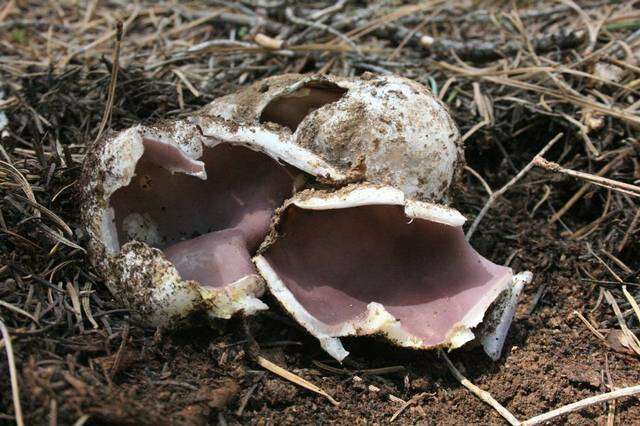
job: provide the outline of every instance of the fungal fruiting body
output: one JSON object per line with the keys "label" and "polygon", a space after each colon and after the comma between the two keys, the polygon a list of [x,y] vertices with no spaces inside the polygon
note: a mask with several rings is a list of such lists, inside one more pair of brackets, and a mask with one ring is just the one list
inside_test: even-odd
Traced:
{"label": "fungal fruiting body", "polygon": [[156,325],[173,326],[197,311],[224,319],[240,312],[248,315],[268,307],[258,299],[267,288],[290,315],[319,340],[326,351],[341,361],[347,354],[338,337],[357,335],[380,335],[399,345],[414,348],[459,347],[477,336],[491,357],[499,356],[521,287],[531,274],[513,275],[509,268],[496,265],[476,253],[465,240],[461,229],[465,219],[458,211],[432,202],[443,198],[462,161],[459,133],[444,106],[421,85],[399,77],[365,75],[361,78],[287,75],[267,79],[217,100],[189,119],[149,126],[137,126],[101,140],[88,155],[84,169],[83,216],[90,238],[89,253],[111,290],[141,318]]}
{"label": "fungal fruiting body", "polygon": [[[289,170],[265,155],[241,146],[198,137],[195,127],[178,122],[168,126],[152,128],[139,126],[123,132],[99,145],[90,170],[100,171],[100,179],[90,179],[84,211],[92,239],[91,246],[94,260],[106,276],[113,292],[137,311],[143,311],[146,319],[157,324],[166,325],[197,310],[208,311],[212,316],[227,318],[239,311],[250,313],[267,308],[257,297],[263,293],[263,282],[250,259],[267,232],[274,210],[293,193],[294,169]],[[187,126],[191,130],[178,137]]]}
{"label": "fungal fruiting body", "polygon": [[461,227],[466,219],[458,212],[439,205],[406,199],[401,191],[387,186],[361,184],[346,187],[336,192],[307,190],[296,194],[282,209],[275,230],[278,234],[255,260],[259,271],[265,278],[270,291],[287,311],[304,327],[319,339],[324,349],[337,359],[342,360],[347,354],[337,337],[379,334],[399,345],[414,348],[459,347],[474,338],[473,328],[479,325],[490,305],[513,287],[514,279],[510,268],[496,265],[477,254],[465,240]]}

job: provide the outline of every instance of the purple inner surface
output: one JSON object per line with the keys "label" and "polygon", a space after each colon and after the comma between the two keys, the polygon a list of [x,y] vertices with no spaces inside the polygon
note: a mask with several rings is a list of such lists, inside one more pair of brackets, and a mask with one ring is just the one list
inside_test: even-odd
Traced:
{"label": "purple inner surface", "polygon": [[347,91],[347,90],[333,84],[325,82],[310,82],[293,92],[289,94],[278,97],[271,101],[263,110],[260,117],[260,122],[271,122],[276,123],[295,131],[304,118],[311,112],[327,104],[338,101]]}
{"label": "purple inner surface", "polygon": [[134,177],[129,185],[116,191],[109,201],[115,212],[116,227],[121,245],[130,240],[123,223],[129,215],[137,213],[154,223],[159,236],[153,245],[163,250],[168,259],[173,262],[183,279],[195,280],[204,286],[221,287],[256,272],[250,258],[267,233],[273,213],[292,193],[292,176],[285,168],[267,156],[244,147],[221,144],[205,150],[201,160],[205,165],[207,180],[181,173],[171,173],[168,169],[194,173],[200,170],[197,164],[174,147],[151,139],[144,139],[145,152],[137,164]]}
{"label": "purple inner surface", "polygon": [[290,207],[281,225],[281,236],[264,256],[298,301],[316,318],[329,325],[335,325],[355,318],[365,312],[369,302],[380,302],[402,325],[405,330],[423,339],[425,345],[435,345],[443,342],[447,334],[491,288],[511,274],[510,269],[496,265],[479,255],[465,240],[462,229],[424,220],[408,220],[401,206],[368,206],[335,210],[315,211]]}

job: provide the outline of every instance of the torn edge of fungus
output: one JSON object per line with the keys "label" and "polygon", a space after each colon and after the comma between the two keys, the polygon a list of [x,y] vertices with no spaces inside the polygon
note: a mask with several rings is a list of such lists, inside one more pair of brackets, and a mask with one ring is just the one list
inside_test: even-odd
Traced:
{"label": "torn edge of fungus", "polygon": [[[275,271],[264,256],[258,255],[254,259],[257,269],[264,278],[267,286],[280,305],[304,328],[312,335],[317,338],[321,346],[327,353],[340,362],[344,360],[349,354],[342,344],[340,337],[381,335],[399,346],[414,349],[426,349],[447,348],[451,350],[462,346],[478,337],[487,355],[495,361],[500,357],[501,351],[513,318],[518,299],[525,283],[530,282],[532,274],[527,271],[512,276],[479,302],[462,321],[454,325],[443,343],[433,346],[425,345],[421,339],[404,330],[400,321],[388,312],[382,304],[370,301],[365,312],[355,318],[340,325],[331,326],[315,318],[295,297]],[[477,325],[484,325],[483,321],[487,321],[486,325],[476,329]]]}
{"label": "torn edge of fungus", "polygon": [[237,281],[220,288],[203,287],[198,282],[182,279],[174,265],[166,259],[161,251],[139,241],[132,241],[124,244],[119,253],[108,260],[110,267],[106,269],[106,276],[115,283],[114,294],[118,297],[130,308],[134,315],[146,323],[166,327],[174,327],[188,317],[198,312],[207,313],[210,317],[228,319],[239,313],[250,315],[269,307],[257,298],[264,294],[264,280],[258,275],[245,276]]}

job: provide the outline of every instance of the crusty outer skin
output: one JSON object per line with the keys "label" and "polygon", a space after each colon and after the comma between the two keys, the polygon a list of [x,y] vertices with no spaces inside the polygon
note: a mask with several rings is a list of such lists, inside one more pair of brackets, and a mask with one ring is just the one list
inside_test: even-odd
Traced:
{"label": "crusty outer skin", "polygon": [[106,146],[112,144],[118,133],[114,132],[109,132],[99,140],[87,148],[79,182],[80,190],[81,220],[88,235],[87,247],[90,261],[99,272],[104,275],[110,262],[106,252],[106,248],[100,237],[100,215],[102,210],[108,206],[108,202],[105,198],[105,189],[103,184],[110,171],[109,164],[101,160],[104,156]]}
{"label": "crusty outer skin", "polygon": [[235,93],[216,99],[200,111],[205,116],[221,117],[243,124],[258,125],[262,111],[272,100],[289,93],[304,84],[334,84],[348,91],[339,101],[325,105],[309,114],[300,124],[293,136],[298,145],[312,152],[350,176],[350,182],[361,181],[390,185],[400,189],[410,198],[425,201],[441,201],[446,198],[449,187],[459,179],[464,165],[464,149],[459,132],[445,104],[435,97],[425,86],[405,78],[394,76],[380,76],[365,72],[361,77],[344,77],[313,74],[287,74],[263,79]]}
{"label": "crusty outer skin", "polygon": [[[88,149],[80,180],[81,218],[88,236],[87,248],[90,261],[104,280],[111,293],[127,307],[135,317],[148,323],[147,318],[157,317],[159,313],[167,312],[167,301],[158,300],[150,296],[153,290],[151,283],[161,282],[170,278],[174,279],[179,287],[183,287],[194,295],[194,301],[198,293],[193,283],[189,284],[180,279],[172,265],[162,255],[160,251],[138,242],[129,242],[116,254],[109,253],[102,239],[100,228],[103,211],[109,206],[104,183],[114,177],[114,163],[116,159],[106,153],[107,148],[115,143],[118,132],[110,132]],[[160,325],[167,325],[181,320],[184,316],[172,312]],[[198,304],[194,303],[193,308]]]}

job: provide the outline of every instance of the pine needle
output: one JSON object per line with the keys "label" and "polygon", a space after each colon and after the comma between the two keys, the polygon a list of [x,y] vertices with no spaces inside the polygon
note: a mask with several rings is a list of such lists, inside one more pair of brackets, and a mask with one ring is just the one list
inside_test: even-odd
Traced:
{"label": "pine needle", "polygon": [[297,385],[323,396],[328,399],[331,404],[338,406],[340,402],[337,401],[322,389],[319,387],[275,364],[261,356],[257,356],[257,361],[259,365],[273,373]]}

